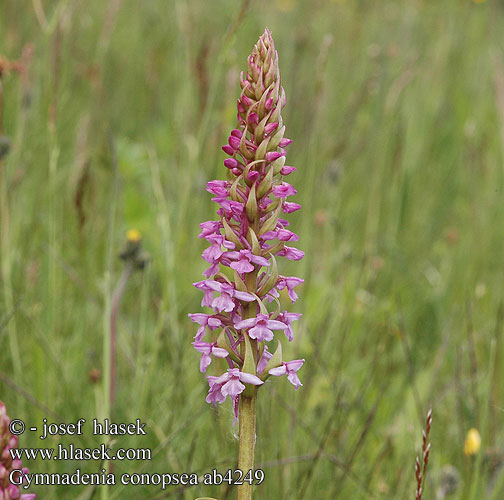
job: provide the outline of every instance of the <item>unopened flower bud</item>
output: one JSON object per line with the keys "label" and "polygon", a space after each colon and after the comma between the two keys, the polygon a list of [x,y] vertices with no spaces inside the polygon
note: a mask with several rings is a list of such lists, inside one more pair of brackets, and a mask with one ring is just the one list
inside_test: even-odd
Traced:
{"label": "unopened flower bud", "polygon": [[280,173],[283,175],[288,175],[296,170],[296,168],[295,167],[284,165],[280,171]]}
{"label": "unopened flower bud", "polygon": [[226,167],[227,168],[232,169],[237,167],[238,166],[238,162],[236,159],[232,158],[228,158],[224,160],[224,164]]}
{"label": "unopened flower bud", "polygon": [[229,145],[235,150],[238,150],[240,147],[240,139],[235,136],[230,136],[228,140]]}
{"label": "unopened flower bud", "polygon": [[257,114],[258,113],[253,112],[249,114],[248,119],[248,123],[251,124],[256,124],[259,122],[259,118]]}
{"label": "unopened flower bud", "polygon": [[250,171],[248,175],[247,174],[247,179],[252,182],[254,182],[258,179],[260,175],[259,172],[255,171]]}
{"label": "unopened flower bud", "polygon": [[267,135],[269,135],[278,127],[278,123],[274,122],[275,123],[270,123],[266,125],[264,129],[264,133]]}
{"label": "unopened flower bud", "polygon": [[233,155],[235,151],[230,145],[226,144],[227,145],[222,146],[222,150],[227,154],[229,155]]}
{"label": "unopened flower bud", "polygon": [[268,152],[265,157],[266,161],[268,162],[272,162],[283,156],[282,154],[276,151],[271,151],[273,152]]}

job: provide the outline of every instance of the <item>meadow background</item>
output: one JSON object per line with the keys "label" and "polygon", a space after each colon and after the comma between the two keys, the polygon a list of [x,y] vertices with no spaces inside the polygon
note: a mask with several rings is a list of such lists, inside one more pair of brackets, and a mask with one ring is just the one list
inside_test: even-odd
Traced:
{"label": "meadow background", "polygon": [[[266,481],[256,489],[256,500],[349,499],[413,500],[415,488],[414,465],[428,408],[433,407],[432,448],[424,500],[440,499],[449,478],[459,474],[454,500],[504,499],[504,341],[504,212],[504,8],[500,1],[440,0],[330,0],[197,0],[189,2],[168,0],[1,0],[0,5],[0,53],[13,61],[25,57],[26,73],[3,76],[3,134],[10,139],[10,151],[0,161],[0,395],[11,416],[36,426],[42,419],[69,422],[106,416],[103,394],[104,337],[108,334],[111,296],[125,264],[119,258],[127,229],[138,229],[150,261],[145,270],[136,272],[128,282],[118,316],[117,399],[111,410],[113,421],[146,421],[149,436],[117,438],[115,447],[152,447],[154,456],[150,463],[114,462],[115,472],[204,472],[235,467],[237,443],[229,401],[216,411],[204,401],[208,384],[198,370],[199,356],[190,345],[196,329],[186,315],[200,310],[201,294],[191,286],[205,269],[198,224],[216,214],[204,183],[224,175],[222,146],[234,124],[239,72],[265,24],[274,32],[287,101],[284,113],[287,137],[292,137],[287,163],[298,168],[289,180],[296,187],[303,210],[289,217],[307,257],[300,263],[282,263],[282,273],[306,279],[293,310],[305,314],[295,327],[295,342],[283,345],[286,357],[307,359],[299,375],[305,386],[296,393],[283,377],[259,392],[257,462],[265,471]],[[230,500],[235,494],[228,487],[117,487],[110,489],[108,499],[193,499],[201,495]],[[34,487],[42,500],[105,498],[90,487]],[[32,472],[98,472],[101,463],[25,462]],[[21,437],[21,446],[99,445],[90,432],[79,438],[54,438],[46,445],[29,432]],[[466,432],[474,426],[482,435],[482,447],[476,456],[463,455]]]}

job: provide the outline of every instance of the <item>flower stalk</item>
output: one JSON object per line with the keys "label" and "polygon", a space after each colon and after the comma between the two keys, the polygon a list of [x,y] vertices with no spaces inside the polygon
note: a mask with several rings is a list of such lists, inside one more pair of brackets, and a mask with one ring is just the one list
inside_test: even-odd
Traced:
{"label": "flower stalk", "polygon": [[[254,469],[255,444],[256,438],[256,407],[257,389],[254,388],[252,397],[248,397],[243,395],[240,397],[239,408],[239,445],[238,468],[246,474],[250,470]],[[238,488],[238,500],[248,500],[252,498],[252,484],[245,482]]]}
{"label": "flower stalk", "polygon": [[[296,373],[302,367],[304,359],[283,362],[280,338],[274,332],[283,332],[289,342],[293,340],[292,323],[302,315],[282,310],[279,293],[284,290],[293,303],[298,297],[294,288],[304,282],[301,278],[279,275],[277,257],[298,261],[304,253],[291,245],[300,238],[288,228],[289,222],[282,217],[301,208],[298,204],[286,200],[297,192],[284,178],[296,169],[285,164],[286,148],[292,141],[286,137],[281,112],[286,102],[278,65],[278,57],[270,31],[266,29],[249,56],[247,72],[240,77],[241,94],[237,102],[237,127],[233,129],[223,150],[229,156],[223,161],[227,171],[226,180],[214,180],[207,183],[207,191],[214,195],[212,200],[218,204],[218,220],[202,222],[200,237],[210,243],[201,256],[211,266],[203,272],[205,279],[193,285],[205,294],[201,304],[212,312],[190,314],[190,319],[199,325],[193,345],[201,354],[200,371],[205,374],[214,357],[226,359],[228,370],[219,376],[207,375],[209,389],[206,401],[215,405],[231,398],[235,418],[233,426],[239,418],[239,467],[245,475],[254,468],[254,454],[256,438],[256,401],[258,392],[269,377],[286,375],[297,390],[302,385]],[[252,499],[252,485],[245,482],[238,487],[238,500]]]}
{"label": "flower stalk", "polygon": [[126,289],[129,279],[135,270],[143,270],[148,261],[148,255],[141,250],[141,233],[134,229],[130,229],[126,235],[126,243],[124,249],[120,252],[120,257],[124,262],[124,267],[121,276],[113,292],[111,302],[110,325],[110,341],[108,362],[105,363],[105,393],[105,398],[108,399],[108,406],[111,412],[115,402],[116,384],[116,362],[117,340],[117,319],[122,298]]}

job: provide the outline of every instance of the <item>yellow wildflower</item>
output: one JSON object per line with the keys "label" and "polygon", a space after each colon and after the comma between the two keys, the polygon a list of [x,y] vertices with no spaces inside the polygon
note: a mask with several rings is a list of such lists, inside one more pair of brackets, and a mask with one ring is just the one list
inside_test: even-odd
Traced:
{"label": "yellow wildflower", "polygon": [[139,242],[141,239],[141,233],[137,230],[135,229],[131,229],[127,231],[126,236],[128,241],[131,242]]}
{"label": "yellow wildflower", "polygon": [[464,454],[468,456],[472,455],[476,455],[479,451],[481,446],[481,437],[479,431],[475,428],[471,428],[468,432],[466,438],[464,446]]}

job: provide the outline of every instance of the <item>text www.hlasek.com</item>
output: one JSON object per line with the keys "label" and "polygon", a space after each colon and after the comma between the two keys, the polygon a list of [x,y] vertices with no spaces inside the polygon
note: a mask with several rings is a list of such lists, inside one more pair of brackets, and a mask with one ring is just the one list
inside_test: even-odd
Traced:
{"label": "text www.hlasek.com", "polygon": [[31,460],[35,460],[39,458],[43,460],[100,460],[104,461],[115,460],[151,460],[151,450],[146,448],[127,448],[129,449],[120,448],[114,453],[103,444],[99,447],[95,448],[80,448],[74,447],[71,443],[67,448],[60,444],[55,448],[10,448],[9,450],[12,460],[21,460],[26,459]]}

